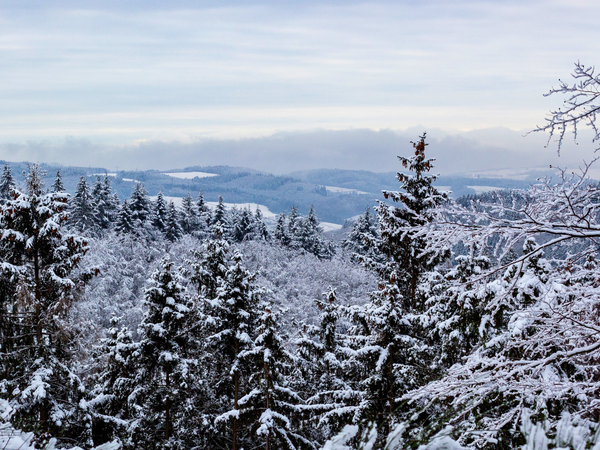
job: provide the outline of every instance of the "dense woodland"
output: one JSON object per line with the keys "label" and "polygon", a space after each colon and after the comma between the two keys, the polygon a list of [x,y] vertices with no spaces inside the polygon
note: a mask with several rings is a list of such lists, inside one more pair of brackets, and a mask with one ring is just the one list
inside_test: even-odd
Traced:
{"label": "dense woodland", "polygon": [[[268,230],[259,211],[225,209],[222,199],[214,211],[207,208],[202,194],[186,197],[180,209],[160,196],[152,203],[141,183],[122,204],[115,196],[108,177],[99,177],[91,187],[83,176],[73,197],[65,193],[59,173],[47,189],[40,166],[30,165],[23,186],[16,186],[7,165],[0,180],[0,256],[0,418],[7,423],[0,430],[32,430],[39,446],[52,445],[136,449],[498,449],[600,449],[599,294],[598,255],[600,188],[587,178],[588,164],[579,175],[559,171],[558,183],[544,178],[526,190],[507,190],[454,200],[435,188],[423,134],[408,157],[400,156],[399,190],[383,192],[384,199],[353,223],[342,243],[325,239],[314,210],[302,217],[294,208]],[[554,115],[548,126],[551,133],[564,131],[566,117]],[[578,64],[581,78],[600,81]],[[573,96],[571,113],[575,119],[580,100]]]}

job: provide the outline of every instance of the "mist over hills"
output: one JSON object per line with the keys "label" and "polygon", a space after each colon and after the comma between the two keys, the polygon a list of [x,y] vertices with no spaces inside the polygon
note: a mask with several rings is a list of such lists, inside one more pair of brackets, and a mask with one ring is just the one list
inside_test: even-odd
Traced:
{"label": "mist over hills", "polygon": [[[189,191],[194,198],[202,190],[207,201],[215,202],[221,194],[227,203],[255,203],[264,205],[272,212],[278,214],[296,206],[301,214],[306,214],[313,204],[321,221],[342,224],[348,219],[364,212],[365,208],[375,205],[377,201],[382,199],[381,190],[398,190],[396,172],[377,173],[364,170],[325,169],[298,171],[283,175],[276,175],[244,167],[218,166],[193,166],[180,169],[111,172],[101,167],[81,167],[52,164],[40,164],[47,171],[46,186],[50,185],[59,169],[67,192],[73,193],[80,177],[86,176],[90,185],[102,174],[109,174],[115,190],[121,199],[128,198],[136,181],[143,182],[150,196],[158,195],[159,190],[169,197],[184,197]],[[479,193],[495,189],[514,188],[524,188],[546,173],[532,172],[510,178],[506,176],[441,176],[435,184],[444,190],[451,190],[453,197]],[[18,183],[23,181],[23,172],[27,167],[27,162],[8,162]]]}

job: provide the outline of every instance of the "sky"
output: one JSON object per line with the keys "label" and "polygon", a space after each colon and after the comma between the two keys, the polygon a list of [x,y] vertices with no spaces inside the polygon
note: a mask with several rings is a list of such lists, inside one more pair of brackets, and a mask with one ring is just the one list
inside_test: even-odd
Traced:
{"label": "sky", "polygon": [[566,148],[560,160],[553,143],[545,149],[546,136],[524,134],[544,122],[549,110],[559,107],[563,98],[542,96],[561,79],[568,80],[576,60],[591,66],[598,61],[600,2],[583,0],[483,1],[245,1],[0,1],[0,159],[23,160],[124,169],[165,169],[220,164],[251,167],[277,173],[322,167],[382,171],[395,170],[395,156],[410,151],[410,142],[427,130],[440,172],[452,173],[574,165],[593,156],[594,146],[587,140]]}

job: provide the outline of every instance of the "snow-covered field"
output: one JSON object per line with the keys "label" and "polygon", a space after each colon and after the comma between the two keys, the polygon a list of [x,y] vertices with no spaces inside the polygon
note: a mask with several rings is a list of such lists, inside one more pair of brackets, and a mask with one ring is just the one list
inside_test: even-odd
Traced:
{"label": "snow-covered field", "polygon": [[164,175],[181,179],[192,179],[197,177],[200,178],[214,177],[219,175],[217,174],[202,172],[174,172],[172,173],[162,173],[162,175]]}
{"label": "snow-covered field", "polygon": [[343,188],[334,186],[325,186],[326,190],[330,192],[346,194],[369,194],[368,192],[356,190],[356,189]]}

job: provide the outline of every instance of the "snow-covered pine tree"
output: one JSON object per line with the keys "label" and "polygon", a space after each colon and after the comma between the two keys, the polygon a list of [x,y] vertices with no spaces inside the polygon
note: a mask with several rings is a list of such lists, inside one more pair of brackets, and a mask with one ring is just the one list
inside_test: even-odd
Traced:
{"label": "snow-covered pine tree", "polygon": [[5,162],[2,174],[0,178],[0,201],[4,202],[7,200],[12,199],[12,195],[14,191],[15,187],[15,182],[12,174],[10,165]]}
{"label": "snow-covered pine tree", "polygon": [[121,318],[113,315],[110,321],[111,325],[107,332],[107,337],[101,340],[100,345],[95,349],[96,365],[98,372],[93,378],[93,387],[90,393],[89,404],[91,408],[93,420],[92,427],[92,433],[93,443],[97,446],[119,437],[128,446],[133,444],[130,440],[131,425],[138,412],[134,405],[130,405],[130,397],[136,388],[136,377],[139,361],[139,343],[133,342],[132,333],[125,327],[120,326]]}
{"label": "snow-covered pine tree", "polygon": [[87,183],[86,177],[82,176],[79,181],[76,187],[74,196],[70,199],[69,206],[69,224],[76,230],[87,235],[93,235],[97,233],[99,226],[98,210],[95,208],[99,205],[94,201]]}
{"label": "snow-covered pine tree", "polygon": [[266,225],[264,219],[264,217],[258,205],[257,205],[254,216],[252,232],[252,238],[259,240],[269,240],[270,236]]}
{"label": "snow-covered pine tree", "polygon": [[163,195],[162,190],[158,194],[154,206],[152,223],[155,228],[160,231],[164,232],[168,218],[168,207]]}
{"label": "snow-covered pine tree", "polygon": [[205,201],[203,191],[200,189],[196,205],[196,207],[198,214],[198,231],[197,233],[200,238],[206,238],[209,234],[210,229],[212,222],[212,214]]}
{"label": "snow-covered pine tree", "polygon": [[98,176],[92,188],[91,194],[94,202],[97,218],[97,224],[101,230],[106,230],[110,228],[115,220],[118,208],[119,205],[114,203],[114,198],[108,175],[106,173],[103,180],[100,176]]}
{"label": "snow-covered pine tree", "polygon": [[300,237],[301,219],[300,215],[296,206],[292,206],[289,214],[287,217],[287,226],[286,233],[290,240],[289,245],[293,248],[301,248]]}
{"label": "snow-covered pine tree", "polygon": [[12,365],[8,371],[8,376],[0,382],[0,392],[8,393],[10,402],[14,409],[13,422],[21,428],[47,431],[74,439],[84,445],[90,442],[90,418],[84,406],[79,403],[85,390],[79,378],[72,370],[73,338],[68,321],[68,312],[77,295],[77,291],[92,275],[83,270],[75,277],[73,273],[88,248],[85,240],[78,236],[65,234],[61,228],[67,219],[67,193],[45,193],[43,178],[45,174],[37,164],[31,164],[25,176],[25,192],[16,191],[14,199],[2,206],[0,247],[4,277],[17,281],[2,288],[13,288],[11,312],[20,332],[12,349],[18,353],[18,358],[8,358]]}
{"label": "snow-covered pine tree", "polygon": [[142,228],[143,226],[150,217],[151,213],[151,203],[147,191],[142,183],[137,182],[135,185],[130,197],[130,201],[129,205],[132,215],[132,220],[136,227]]}
{"label": "snow-covered pine tree", "polygon": [[133,221],[132,212],[126,199],[120,207],[115,226],[115,232],[119,235],[130,235],[135,234],[136,227]]}
{"label": "snow-covered pine tree", "polygon": [[224,227],[227,223],[227,212],[222,195],[219,195],[218,202],[212,217],[212,224],[221,223]]}
{"label": "snow-covered pine tree", "polygon": [[187,398],[187,390],[193,382],[192,378],[194,362],[190,357],[191,345],[187,332],[190,325],[191,303],[185,294],[180,276],[170,260],[164,259],[152,276],[144,297],[144,302],[147,308],[139,332],[142,337],[140,344],[140,371],[137,377],[137,388],[131,395],[140,407],[139,422],[134,438],[138,446],[174,448],[190,448],[185,445],[186,405],[192,401]]}
{"label": "snow-covered pine tree", "polygon": [[364,213],[358,217],[352,225],[352,229],[347,235],[342,244],[345,248],[354,254],[356,254],[355,258],[360,258],[360,256],[365,256],[372,259],[376,259],[376,246],[372,243],[379,237],[377,229],[377,224],[371,212],[372,207],[367,207]]}
{"label": "snow-covered pine tree", "polygon": [[336,290],[330,287],[323,295],[324,299],[314,300],[320,310],[319,325],[303,325],[296,341],[298,360],[296,367],[297,374],[295,383],[307,398],[305,411],[310,412],[311,430],[307,430],[306,436],[316,443],[323,441],[339,431],[346,424],[352,421],[353,410],[352,406],[356,406],[360,398],[360,392],[353,384],[353,380],[347,366],[349,356],[354,351],[349,346],[347,335],[338,331],[338,320],[345,314],[337,303]]}
{"label": "snow-covered pine tree", "polygon": [[[402,190],[397,192],[384,191],[384,197],[401,203],[402,207],[389,206],[381,201],[377,207],[381,239],[376,241],[378,250],[385,258],[383,262],[369,261],[376,270],[380,278],[378,290],[372,293],[370,302],[363,306],[353,308],[353,320],[355,325],[351,331],[362,345],[354,355],[354,365],[362,369],[362,397],[360,405],[356,409],[355,418],[367,422],[379,423],[386,437],[397,418],[400,404],[398,400],[404,393],[426,382],[429,375],[424,331],[419,314],[424,313],[426,299],[419,287],[425,274],[447,257],[449,251],[438,252],[433,255],[423,255],[426,245],[425,240],[417,236],[420,227],[431,220],[428,210],[446,201],[446,196],[439,193],[432,184],[436,177],[427,174],[432,168],[432,159],[425,159],[425,133],[418,142],[412,144],[416,153],[412,158],[399,157],[403,166],[415,174],[397,173]],[[378,446],[382,446],[384,442],[378,441]]]}
{"label": "snow-covered pine tree", "polygon": [[265,450],[278,449],[292,450],[312,447],[312,443],[299,433],[299,424],[303,411],[303,401],[299,394],[294,391],[291,376],[296,358],[285,347],[284,337],[280,333],[280,314],[273,311],[273,305],[263,304],[264,308],[252,347],[240,356],[251,362],[252,372],[250,379],[249,392],[239,400],[239,417],[250,425],[251,430],[263,443]]}
{"label": "snow-covered pine tree", "polygon": [[198,212],[197,212],[195,203],[194,202],[189,191],[182,201],[180,220],[182,231],[187,234],[192,234],[196,232],[198,228],[199,224]]}
{"label": "snow-covered pine tree", "polygon": [[249,208],[243,208],[234,215],[232,213],[232,237],[234,242],[241,242],[248,237],[251,236],[254,225],[254,218]]}
{"label": "snow-covered pine tree", "polygon": [[227,260],[228,244],[221,239],[208,241],[204,246],[204,251],[197,255],[198,259],[193,266],[194,272],[191,279],[197,287],[200,294],[199,299],[200,323],[203,335],[203,346],[200,352],[200,366],[204,368],[203,378],[209,380],[211,392],[207,396],[213,404],[204,406],[207,413],[206,421],[216,427],[209,431],[221,446],[226,444],[233,449],[241,449],[247,441],[247,430],[244,423],[239,420],[239,399],[247,392],[248,368],[242,357],[243,353],[252,347],[258,318],[257,306],[262,292],[254,282],[254,276],[245,269],[242,263],[242,255],[236,251],[231,262]]}
{"label": "snow-covered pine tree", "polygon": [[181,228],[180,221],[179,213],[173,201],[170,201],[167,207],[167,220],[165,224],[164,234],[165,238],[172,242],[176,241],[182,236],[183,232]]}
{"label": "snow-covered pine tree", "polygon": [[288,234],[288,229],[286,221],[286,216],[283,212],[278,215],[275,231],[274,229],[274,238],[279,241],[282,245],[287,246],[289,245],[291,240]]}
{"label": "snow-covered pine tree", "polygon": [[66,192],[62,179],[62,174],[61,176],[60,170],[57,170],[56,176],[54,181],[51,187],[52,187],[52,192],[56,193],[61,192]]}

